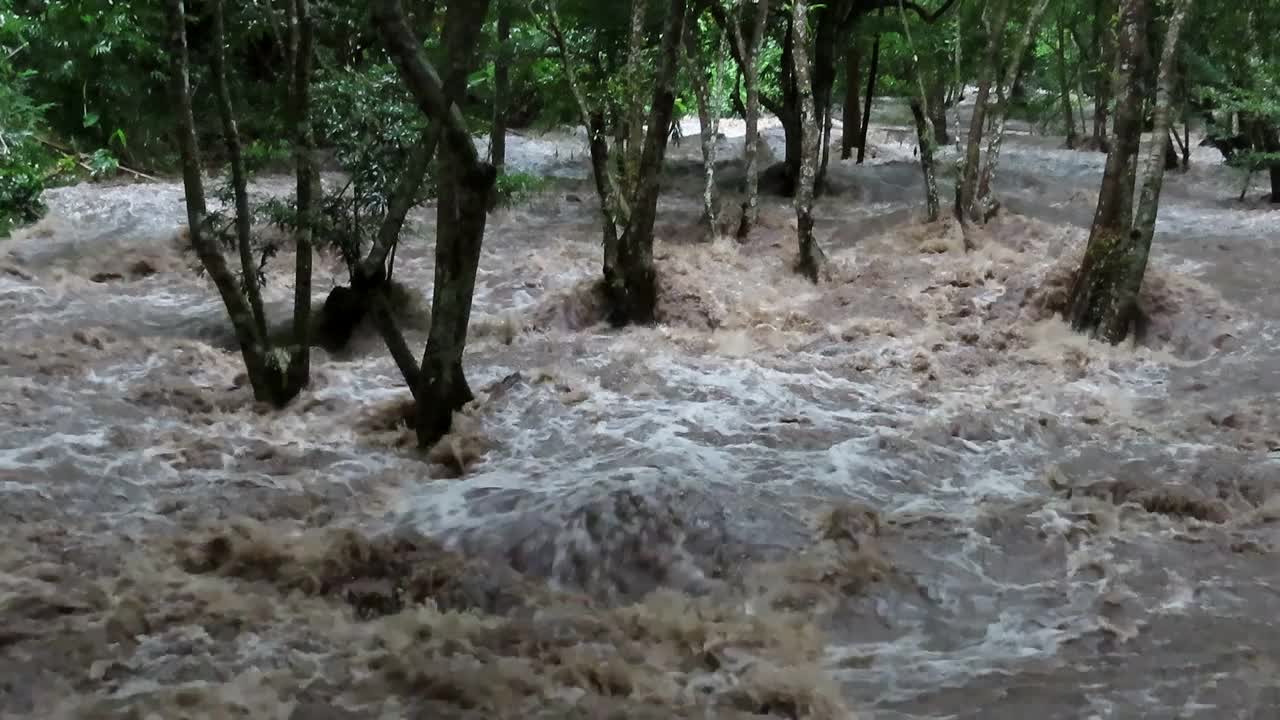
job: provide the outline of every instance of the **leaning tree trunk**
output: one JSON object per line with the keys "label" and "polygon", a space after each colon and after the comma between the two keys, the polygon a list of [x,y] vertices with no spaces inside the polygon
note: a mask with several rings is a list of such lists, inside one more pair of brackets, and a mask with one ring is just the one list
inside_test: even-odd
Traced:
{"label": "leaning tree trunk", "polygon": [[257,264],[254,258],[252,242],[252,218],[247,189],[247,176],[239,133],[226,76],[226,60],[224,14],[224,3],[220,0],[213,0],[211,11],[214,50],[212,54],[212,78],[218,102],[218,110],[223,131],[224,141],[231,171],[235,213],[236,240],[241,268],[241,280],[254,318],[256,331],[261,338],[267,338],[267,326],[260,289]]}
{"label": "leaning tree trunk", "polygon": [[757,0],[756,14],[751,23],[749,37],[744,41],[734,22],[733,38],[738,49],[737,53],[742,59],[744,83],[746,87],[744,158],[746,170],[745,190],[746,194],[742,207],[742,216],[735,236],[741,241],[746,241],[758,217],[759,175],[759,151],[760,139],[759,126],[760,106],[759,75],[759,55],[769,11],[769,0]]}
{"label": "leaning tree trunk", "polygon": [[791,24],[793,74],[799,99],[802,150],[794,200],[797,222],[799,253],[797,269],[812,281],[818,282],[827,259],[813,234],[813,211],[820,136],[819,119],[816,114],[807,53],[807,0],[793,0]]}
{"label": "leaning tree trunk", "polygon": [[1010,0],[993,0],[993,4],[988,4],[984,11],[987,46],[985,57],[979,68],[977,92],[970,122],[966,149],[956,188],[955,217],[963,222],[967,219],[977,197],[981,143],[986,120],[987,105],[999,60],[1002,39]]}
{"label": "leaning tree trunk", "polygon": [[939,219],[939,204],[937,186],[933,163],[934,138],[930,134],[928,126],[928,96],[922,70],[910,31],[903,0],[899,0],[900,15],[908,50],[911,54],[913,72],[916,82],[918,94],[911,98],[910,105],[916,127],[926,193],[927,219],[930,223]]}
{"label": "leaning tree trunk", "polygon": [[[1122,94],[1117,107],[1112,145],[1108,157],[1088,245],[1071,290],[1066,315],[1074,329],[1118,343],[1128,332],[1133,309],[1126,306],[1122,289],[1141,282],[1138,265],[1137,240],[1133,232],[1134,181],[1142,127],[1142,37],[1149,8],[1149,0],[1123,0],[1118,40],[1116,80]],[[1163,153],[1163,143],[1154,143]]]}
{"label": "leaning tree trunk", "polygon": [[308,383],[310,371],[312,246],[316,216],[316,205],[320,198],[320,178],[315,166],[314,155],[315,143],[310,114],[310,90],[312,75],[314,26],[308,0],[293,0],[295,16],[291,20],[291,32],[296,33],[296,53],[294,57],[292,92],[290,99],[290,115],[294,133],[296,174],[296,200],[298,219],[295,235],[295,287],[293,329],[293,346],[290,350],[284,392],[291,397]]}
{"label": "leaning tree trunk", "polygon": [[204,225],[207,212],[190,88],[188,50],[186,31],[186,15],[183,0],[167,0],[166,15],[169,36],[170,90],[177,117],[177,130],[187,209],[189,237],[193,248],[205,270],[214,284],[228,313],[255,397],[259,401],[276,402],[274,389],[278,384],[267,363],[265,337],[258,333],[254,314],[233,272],[229,269],[215,238],[207,234]]}
{"label": "leaning tree trunk", "polygon": [[421,111],[435,122],[442,123],[441,176],[438,210],[435,277],[430,330],[415,393],[417,416],[416,430],[420,447],[431,446],[449,431],[454,412],[472,398],[461,366],[480,253],[487,216],[486,205],[496,174],[492,165],[480,159],[457,101],[465,90],[468,70],[487,10],[488,0],[451,1],[446,13],[445,45],[449,66],[448,82],[443,84],[423,53],[422,45],[409,28],[398,0],[379,0],[373,6],[374,22],[401,76]]}
{"label": "leaning tree trunk", "polygon": [[993,126],[989,134],[986,154],[973,207],[970,212],[970,220],[986,223],[999,210],[999,204],[994,197],[993,186],[999,163],[1009,111],[1009,99],[1005,93],[1006,89],[1011,90],[1021,73],[1022,63],[1036,35],[1041,21],[1048,7],[1049,0],[1037,0],[1026,23],[1002,84],[997,87],[997,104],[993,120]]}
{"label": "leaning tree trunk", "polygon": [[859,132],[857,164],[862,164],[865,159],[871,112],[877,79],[880,53],[880,37],[878,32],[873,42],[871,61],[868,76],[862,116],[862,122]]}
{"label": "leaning tree trunk", "polygon": [[656,319],[657,283],[653,259],[653,233],[660,190],[660,175],[664,160],[674,108],[676,79],[688,0],[670,0],[662,41],[647,132],[637,174],[637,186],[628,222],[618,242],[618,253],[615,264],[604,268],[605,289],[610,301],[610,320],[615,325],[653,323]]}
{"label": "leaning tree trunk", "polygon": [[853,148],[859,144],[859,138],[861,122],[859,102],[860,52],[855,40],[846,51],[846,93],[843,111],[843,129],[841,145],[841,158],[845,160],[851,159]]}

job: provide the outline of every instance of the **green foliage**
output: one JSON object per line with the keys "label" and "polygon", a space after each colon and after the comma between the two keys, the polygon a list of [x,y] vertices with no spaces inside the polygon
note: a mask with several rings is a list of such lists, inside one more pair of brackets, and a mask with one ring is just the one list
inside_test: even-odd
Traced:
{"label": "green foliage", "polygon": [[45,185],[50,157],[37,141],[34,134],[46,109],[30,97],[28,89],[35,73],[17,69],[11,60],[27,50],[27,38],[30,26],[12,13],[8,2],[0,1],[0,237],[6,237],[15,226],[37,220],[45,210],[40,198]]}
{"label": "green foliage", "polygon": [[519,204],[545,190],[550,184],[548,179],[541,176],[518,172],[516,173],[504,173],[498,176],[495,185],[495,190],[500,204],[509,206]]}

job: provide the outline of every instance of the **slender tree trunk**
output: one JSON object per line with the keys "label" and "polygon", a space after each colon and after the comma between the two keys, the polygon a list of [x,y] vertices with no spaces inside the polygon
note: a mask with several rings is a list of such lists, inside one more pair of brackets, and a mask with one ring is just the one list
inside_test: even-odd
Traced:
{"label": "slender tree trunk", "polygon": [[1066,134],[1065,146],[1069,149],[1074,149],[1079,141],[1075,126],[1075,117],[1071,99],[1071,86],[1066,59],[1066,37],[1065,18],[1060,16],[1058,25],[1056,53],[1057,61],[1057,72],[1059,81],[1061,104]]}
{"label": "slender tree trunk", "polygon": [[769,0],[756,0],[756,13],[751,23],[750,36],[746,43],[738,43],[745,46],[745,52],[738,51],[745,60],[743,71],[747,94],[745,120],[744,159],[746,170],[746,197],[743,204],[741,220],[736,234],[739,241],[746,241],[758,217],[759,173],[759,149],[760,141],[759,124],[760,106],[759,75],[759,55],[769,11]]}
{"label": "slender tree trunk", "polygon": [[605,268],[605,287],[610,299],[612,324],[652,324],[656,318],[657,285],[653,257],[653,232],[660,189],[660,176],[669,137],[667,130],[672,120],[680,50],[687,11],[687,0],[670,0],[666,19],[645,142],[639,165],[637,189],[630,217],[618,245],[619,249],[616,266]]}
{"label": "slender tree trunk", "polygon": [[[1142,126],[1142,35],[1146,27],[1149,0],[1123,0],[1118,41],[1116,80],[1121,95],[1117,108],[1112,146],[1108,157],[1088,245],[1072,288],[1066,315],[1074,329],[1118,343],[1127,333],[1131,310],[1120,307],[1121,290],[1133,281],[1132,274],[1137,271],[1133,217],[1134,183]],[[1164,145],[1158,141],[1154,144],[1162,155]]]}
{"label": "slender tree trunk", "polygon": [[1110,151],[1107,128],[1109,109],[1112,98],[1113,86],[1112,69],[1115,65],[1115,34],[1111,27],[1111,19],[1115,11],[1115,0],[1095,0],[1094,47],[1099,48],[1095,60],[1094,114],[1092,134],[1089,143],[1090,149],[1106,152]]}
{"label": "slender tree trunk", "polygon": [[841,158],[848,161],[852,156],[853,148],[859,144],[859,138],[861,122],[859,101],[860,59],[860,49],[855,41],[850,46],[846,53],[846,93],[843,112],[843,127],[841,151]]}
{"label": "slender tree trunk", "polygon": [[1128,334],[1138,313],[1138,299],[1153,240],[1168,150],[1158,139],[1162,133],[1167,136],[1171,126],[1171,99],[1180,33],[1193,0],[1175,0],[1171,13],[1160,62],[1154,124],[1157,139],[1150,144],[1144,159],[1144,174],[1132,231],[1118,239],[1108,263],[1115,268],[1110,297],[1098,299],[1102,310],[1097,332],[1101,337],[1113,343],[1121,342]]}
{"label": "slender tree trunk", "polygon": [[472,398],[461,366],[477,270],[487,216],[486,203],[497,173],[491,164],[481,161],[457,102],[465,90],[466,78],[488,7],[488,0],[451,1],[446,13],[445,48],[450,67],[446,82],[442,82],[423,54],[422,45],[409,29],[398,0],[377,0],[373,8],[375,24],[408,89],[425,115],[443,124],[440,195],[438,206],[436,264],[431,325],[415,393],[417,408],[417,434],[420,447],[429,447],[450,430],[453,413]]}
{"label": "slender tree trunk", "polygon": [[988,138],[987,151],[979,182],[974,207],[971,211],[971,221],[986,223],[1000,208],[992,190],[999,163],[1009,111],[1009,100],[1005,95],[1005,90],[1013,87],[1021,73],[1021,66],[1039,29],[1039,25],[1048,7],[1049,0],[1036,0],[1008,68],[1003,83],[997,87],[997,104],[993,118],[993,127]]}
{"label": "slender tree trunk", "polygon": [[928,222],[936,222],[939,217],[939,204],[937,187],[933,163],[933,145],[934,139],[929,132],[927,118],[929,114],[927,94],[923,73],[911,34],[903,0],[899,0],[899,8],[904,34],[912,60],[912,70],[915,77],[918,94],[911,99],[910,106],[916,126],[926,193],[927,216]]}
{"label": "slender tree trunk", "polygon": [[867,87],[864,102],[864,108],[862,116],[862,123],[859,134],[857,164],[864,163],[872,106],[878,73],[880,50],[880,37],[878,33],[873,42],[870,67],[868,72]]}
{"label": "slender tree trunk", "polygon": [[703,227],[703,240],[712,242],[718,235],[719,199],[716,192],[715,169],[719,119],[717,110],[713,104],[713,96],[719,88],[718,83],[708,79],[704,72],[704,68],[713,73],[718,73],[723,57],[723,34],[720,40],[721,46],[713,58],[709,59],[703,55],[696,19],[691,18],[690,27],[686,28],[686,67],[695,96],[699,115],[701,150],[704,165],[703,214],[701,220]]}
{"label": "slender tree trunk", "polygon": [[496,29],[498,48],[494,66],[494,110],[491,133],[490,149],[491,161],[498,175],[502,175],[505,171],[507,105],[510,93],[509,72],[512,54],[510,36],[511,28],[512,0],[497,0],[497,25]]}
{"label": "slender tree trunk", "polygon": [[937,146],[945,146],[951,142],[947,121],[946,91],[944,74],[940,71],[928,73],[928,80],[925,107],[932,130],[934,140]]}
{"label": "slender tree trunk", "polygon": [[968,141],[956,190],[955,217],[963,222],[968,218],[977,198],[981,144],[986,118],[988,100],[999,62],[1001,44],[1010,0],[993,0],[985,8],[984,12],[987,46],[985,58],[979,68],[977,93],[968,132]]}
{"label": "slender tree trunk", "polygon": [[255,397],[258,401],[275,402],[275,383],[267,367],[265,338],[259,334],[252,309],[214,239],[205,232],[204,223],[207,214],[200,159],[191,99],[185,10],[183,0],[167,0],[166,13],[169,38],[170,90],[177,117],[177,129],[187,209],[189,235],[192,246],[205,270],[217,289],[231,321]]}
{"label": "slender tree trunk", "polygon": [[[623,163],[624,190],[628,197],[634,197],[639,183],[638,175],[640,158],[643,148],[645,134],[644,121],[644,88],[650,78],[643,65],[643,53],[646,42],[645,28],[648,0],[631,0],[631,12],[629,36],[629,47],[625,72],[626,82],[626,141],[618,157]],[[664,125],[663,132],[669,128]]]}
{"label": "slender tree trunk", "polygon": [[310,90],[312,73],[314,28],[308,0],[294,0],[297,38],[293,83],[293,94],[290,100],[292,121],[295,135],[296,193],[298,228],[295,234],[295,292],[293,325],[294,339],[289,355],[285,393],[291,398],[309,382],[310,352],[312,253],[313,230],[316,222],[316,207],[320,194],[320,180],[314,161],[315,144],[310,115]]}
{"label": "slender tree trunk", "polygon": [[243,287],[254,316],[256,330],[260,338],[267,338],[267,327],[260,290],[257,265],[254,258],[252,242],[252,219],[247,190],[247,175],[242,155],[242,147],[226,77],[224,10],[222,0],[212,0],[212,19],[214,51],[212,55],[212,75],[218,101],[218,110],[223,130],[224,141],[231,169],[235,208],[235,221]]}
{"label": "slender tree trunk", "polygon": [[819,280],[826,262],[825,255],[813,234],[814,221],[812,216],[819,151],[818,144],[820,133],[813,95],[814,91],[807,55],[807,0],[793,0],[791,24],[793,74],[795,78],[799,100],[802,151],[794,201],[796,214],[799,251],[798,270],[816,284]]}

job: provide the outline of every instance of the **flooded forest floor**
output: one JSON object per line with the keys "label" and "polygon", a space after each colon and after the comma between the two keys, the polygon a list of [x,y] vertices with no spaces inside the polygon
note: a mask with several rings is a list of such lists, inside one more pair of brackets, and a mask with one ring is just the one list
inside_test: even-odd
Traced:
{"label": "flooded forest floor", "polygon": [[[1056,317],[1085,241],[1105,158],[1014,124],[998,189],[1007,212],[973,234],[979,249],[966,254],[956,224],[921,224],[923,190],[902,107],[882,104],[867,165],[831,160],[829,192],[817,202],[818,238],[833,261],[831,279],[815,287],[794,274],[794,214],[784,198],[764,197],[761,226],[749,241],[698,242],[701,166],[694,122],[670,159],[657,227],[661,323],[647,328],[608,329],[594,287],[600,264],[599,214],[580,137],[567,132],[511,135],[508,168],[555,177],[547,192],[493,215],[486,233],[466,365],[479,396],[430,459],[417,453],[399,417],[408,393],[376,335],[366,328],[344,354],[316,353],[312,385],[285,411],[253,404],[219,300],[176,237],[185,219],[181,184],[80,185],[48,192],[49,216],[0,245],[0,718],[347,720],[357,718],[983,718],[1271,718],[1280,707],[1280,423],[1280,294],[1274,293],[1280,209],[1239,195],[1239,179],[1212,149],[1196,148],[1190,172],[1168,177],[1144,299],[1144,341],[1112,348],[1071,334]],[[410,292],[401,317],[420,347],[431,294],[434,211],[414,214],[395,271]],[[729,122],[719,148],[726,208],[737,207],[742,129]],[[289,252],[269,265],[269,309],[283,322],[292,293]],[[317,262],[317,300],[346,275],[340,260]],[[258,195],[285,193],[291,180],[263,177]],[[947,147],[939,165],[949,175],[957,149]],[[781,128],[768,128],[768,143],[780,155]]]}

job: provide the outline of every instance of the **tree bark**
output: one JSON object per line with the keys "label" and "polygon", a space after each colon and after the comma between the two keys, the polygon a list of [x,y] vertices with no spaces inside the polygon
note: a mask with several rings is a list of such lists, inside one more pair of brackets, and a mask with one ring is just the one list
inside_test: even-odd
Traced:
{"label": "tree bark", "polygon": [[1115,11],[1115,0],[1095,0],[1094,35],[1094,47],[1098,49],[1095,59],[1094,112],[1092,135],[1088,144],[1091,149],[1109,153],[1109,144],[1107,127],[1110,103],[1112,99],[1113,85],[1112,69],[1115,65],[1115,34],[1111,28],[1110,20]]}
{"label": "tree bark", "polygon": [[769,11],[769,0],[756,0],[756,16],[752,19],[750,40],[746,45],[744,79],[747,94],[746,111],[746,130],[744,150],[746,170],[746,196],[742,210],[742,218],[737,231],[737,238],[745,242],[758,218],[759,158],[760,135],[759,130],[760,102],[759,79],[759,55]]}
{"label": "tree bark", "polygon": [[925,104],[934,139],[937,146],[945,146],[951,142],[951,137],[948,129],[945,79],[939,67],[938,72],[930,73]]}
{"label": "tree bark", "polygon": [[242,147],[226,75],[226,65],[224,7],[222,0],[212,0],[212,26],[214,50],[212,54],[212,75],[218,102],[218,110],[231,171],[235,210],[235,220],[238,253],[241,265],[242,283],[254,318],[256,331],[261,338],[267,338],[267,328],[259,284],[258,267],[254,257],[252,242],[252,219],[247,190],[247,174],[242,154]]}
{"label": "tree bark", "polygon": [[421,110],[433,121],[443,124],[440,195],[438,203],[436,262],[431,324],[417,385],[417,436],[420,447],[430,447],[450,430],[453,414],[472,398],[462,364],[480,251],[487,218],[486,205],[496,174],[494,167],[480,159],[458,105],[488,6],[488,0],[451,1],[446,12],[445,48],[449,64],[448,80],[443,84],[422,51],[422,44],[407,27],[399,0],[378,0],[373,7],[374,21],[401,76]]}
{"label": "tree bark", "polygon": [[720,41],[722,45],[713,58],[704,58],[696,18],[692,18],[686,30],[686,67],[695,96],[698,110],[700,127],[700,143],[704,166],[703,213],[701,220],[704,241],[713,241],[718,235],[719,198],[716,191],[715,170],[719,128],[719,114],[713,103],[713,96],[719,88],[718,83],[713,84],[704,73],[704,67],[713,73],[718,73],[723,57],[723,35]]}
{"label": "tree bark", "polygon": [[794,200],[796,214],[799,251],[798,270],[815,283],[819,281],[827,259],[813,234],[813,210],[819,149],[818,142],[820,135],[814,100],[814,88],[811,80],[807,52],[807,0],[793,0],[793,12],[791,17],[792,65],[799,101],[802,150]]}
{"label": "tree bark", "polygon": [[[1135,226],[1133,212],[1136,169],[1142,126],[1142,85],[1143,37],[1149,11],[1149,0],[1123,0],[1118,41],[1116,80],[1121,93],[1115,118],[1115,128],[1088,244],[1070,294],[1067,316],[1074,329],[1118,344],[1128,333],[1134,316],[1137,293],[1145,267],[1147,250],[1142,248],[1143,227]],[[1164,144],[1157,137],[1149,160],[1152,164],[1144,188],[1143,223],[1149,223],[1153,228],[1163,170]],[[1171,25],[1171,33],[1162,58],[1161,83],[1167,83],[1165,58],[1172,61],[1176,48],[1176,27]],[[1168,87],[1163,92],[1165,108],[1159,112],[1167,132],[1168,114]],[[1186,0],[1180,0],[1175,19],[1185,16]]]}
{"label": "tree bark", "polygon": [[1048,7],[1049,0],[1036,0],[1005,75],[1004,81],[997,88],[997,103],[993,118],[994,126],[989,134],[986,155],[979,182],[975,204],[970,216],[972,221],[985,223],[999,210],[999,204],[993,193],[993,186],[998,167],[1008,117],[1009,101],[1004,91],[1013,87],[1021,73],[1022,64],[1038,31],[1040,23]]}
{"label": "tree bark", "polygon": [[260,401],[276,403],[276,382],[268,366],[265,338],[258,333],[253,312],[215,240],[206,233],[204,225],[207,212],[190,89],[185,7],[182,0],[167,0],[166,15],[169,36],[170,90],[177,117],[177,131],[182,167],[190,241],[202,265],[217,289],[229,316],[246,368],[255,398]]}
{"label": "tree bark", "polygon": [[510,36],[511,28],[511,0],[497,0],[497,18],[496,29],[498,48],[494,68],[494,106],[490,146],[491,161],[498,175],[502,175],[505,170],[507,104],[510,93],[509,70],[512,56]]}
{"label": "tree bark", "polygon": [[[623,165],[622,174],[625,192],[629,198],[635,195],[639,182],[638,175],[645,134],[644,121],[644,85],[649,77],[642,66],[645,41],[645,21],[649,0],[631,0],[631,11],[628,54],[625,70],[626,103],[625,142],[617,155]],[[664,132],[669,128],[664,124]]]}
{"label": "tree bark", "polygon": [[981,144],[986,119],[987,105],[1000,56],[1000,49],[1010,0],[993,0],[985,7],[984,17],[987,45],[985,57],[979,68],[977,93],[968,132],[968,141],[956,193],[955,217],[963,222],[969,218],[977,198]]}
{"label": "tree bark", "polygon": [[688,0],[671,0],[664,28],[647,132],[638,170],[638,184],[629,220],[619,240],[617,263],[604,268],[605,288],[610,300],[610,319],[614,325],[653,323],[656,319],[657,284],[653,258],[653,232],[660,189],[660,174],[669,137],[668,132],[674,109],[676,79]]}
{"label": "tree bark", "polygon": [[868,72],[867,87],[864,100],[864,107],[862,115],[862,124],[859,130],[859,134],[857,164],[864,164],[872,107],[879,67],[880,47],[880,37],[878,33],[873,42],[870,67]]}
{"label": "tree bark", "polygon": [[899,0],[899,8],[904,34],[911,57],[911,66],[916,82],[918,94],[910,100],[911,110],[915,121],[926,192],[927,220],[931,223],[939,219],[939,204],[937,187],[933,163],[933,146],[934,138],[930,136],[927,119],[929,115],[928,96],[921,66],[910,31],[903,0]]}
{"label": "tree bark", "polygon": [[841,151],[841,158],[845,160],[851,159],[853,148],[859,145],[859,138],[861,122],[859,100],[860,62],[860,50],[855,40],[846,51],[846,93],[843,111],[843,127]]}
{"label": "tree bark", "polygon": [[320,195],[320,180],[314,161],[315,144],[310,115],[310,89],[312,76],[314,27],[308,0],[294,0],[297,40],[290,108],[295,137],[296,197],[298,224],[295,236],[295,287],[293,329],[293,344],[289,351],[284,393],[292,397],[309,383],[310,355],[312,245],[316,216],[316,205]]}
{"label": "tree bark", "polygon": [[1079,141],[1075,126],[1075,117],[1071,99],[1071,84],[1066,61],[1066,38],[1065,17],[1059,16],[1056,51],[1057,71],[1060,89],[1060,98],[1066,134],[1065,145],[1067,149],[1074,149]]}

